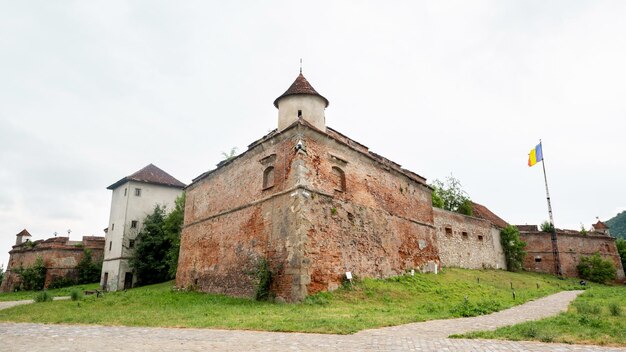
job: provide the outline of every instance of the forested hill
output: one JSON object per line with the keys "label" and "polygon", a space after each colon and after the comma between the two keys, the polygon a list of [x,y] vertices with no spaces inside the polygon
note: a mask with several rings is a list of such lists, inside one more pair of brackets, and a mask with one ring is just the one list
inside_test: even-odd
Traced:
{"label": "forested hill", "polygon": [[616,216],[605,222],[609,227],[610,233],[613,237],[626,239],[626,211],[622,211],[622,212],[616,215]]}

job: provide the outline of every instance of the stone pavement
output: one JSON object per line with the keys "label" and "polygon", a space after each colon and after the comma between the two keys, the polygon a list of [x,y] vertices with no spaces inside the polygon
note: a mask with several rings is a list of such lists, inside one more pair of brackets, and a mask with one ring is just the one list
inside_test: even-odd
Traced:
{"label": "stone pavement", "polygon": [[151,328],[67,325],[49,325],[24,323],[0,323],[0,351],[31,352],[54,351],[131,351],[135,352],[150,351],[318,351],[322,350],[361,351],[547,351],[626,351],[626,348],[611,348],[592,346],[487,340],[447,339],[448,334],[493,328],[552,315],[564,309],[581,291],[567,291],[550,296],[504,311],[481,317],[433,321],[362,331],[352,335],[334,335],[202,329]]}

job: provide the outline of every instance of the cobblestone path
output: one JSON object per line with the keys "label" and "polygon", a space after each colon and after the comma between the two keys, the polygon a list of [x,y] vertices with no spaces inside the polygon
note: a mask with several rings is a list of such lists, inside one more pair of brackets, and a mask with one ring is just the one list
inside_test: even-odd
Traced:
{"label": "cobblestone path", "polygon": [[485,340],[447,339],[448,334],[488,329],[534,319],[538,319],[561,312],[581,291],[569,291],[559,293],[500,312],[480,317],[433,321],[386,328],[367,330],[351,335],[334,335],[198,329],[149,328],[67,325],[50,325],[23,323],[0,323],[0,351],[31,352],[54,351],[242,351],[384,351],[552,351],[626,351],[626,348],[611,348],[592,346]]}

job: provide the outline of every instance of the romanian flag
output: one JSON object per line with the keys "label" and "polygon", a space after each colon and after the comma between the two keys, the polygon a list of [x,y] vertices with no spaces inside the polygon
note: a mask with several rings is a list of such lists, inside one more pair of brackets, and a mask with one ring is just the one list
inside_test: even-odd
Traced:
{"label": "romanian flag", "polygon": [[543,160],[542,147],[541,143],[531,150],[529,154],[528,165],[530,167]]}

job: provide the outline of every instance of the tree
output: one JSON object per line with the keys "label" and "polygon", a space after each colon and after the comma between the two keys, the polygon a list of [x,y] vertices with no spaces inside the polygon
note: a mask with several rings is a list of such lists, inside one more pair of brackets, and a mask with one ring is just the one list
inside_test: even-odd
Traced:
{"label": "tree", "polygon": [[592,281],[604,284],[615,279],[616,271],[612,261],[603,259],[597,251],[593,256],[582,257],[577,267],[580,277]]}
{"label": "tree", "polygon": [[619,255],[621,259],[623,269],[624,268],[626,268],[626,240],[624,239],[616,239],[616,244]]}
{"label": "tree", "polygon": [[186,197],[184,193],[176,199],[174,210],[164,219],[164,229],[165,235],[169,238],[171,245],[166,256],[166,260],[168,267],[168,273],[170,278],[174,278],[176,274],[180,247],[180,237],[183,224],[185,203]]}
{"label": "tree", "polygon": [[434,180],[431,185],[433,187],[432,198],[432,206],[467,215],[472,215],[473,211],[473,208],[471,200],[467,194],[462,188],[460,181],[452,176],[446,177],[445,182],[438,180]]}
{"label": "tree", "polygon": [[171,246],[171,241],[164,233],[165,208],[158,205],[154,209],[152,213],[147,216],[143,222],[143,228],[136,237],[136,248],[130,262],[131,266],[137,274],[137,285],[144,285],[162,282],[169,279],[168,265],[166,259],[167,254]]}
{"label": "tree", "polygon": [[520,271],[523,267],[523,262],[527,252],[523,251],[527,244],[521,240],[517,227],[510,225],[501,230],[501,242],[505,256],[508,271]]}
{"label": "tree", "polygon": [[96,263],[93,262],[91,251],[90,249],[84,249],[83,253],[83,257],[76,267],[78,274],[78,284],[84,284],[88,283],[99,282],[102,265],[102,262]]}
{"label": "tree", "polygon": [[158,205],[154,208],[152,214],[148,215],[143,222],[143,228],[136,238],[136,247],[130,263],[137,276],[137,285],[144,285],[162,282],[175,278],[177,268],[180,243],[180,237],[184,216],[185,195],[184,194],[176,199],[174,209],[171,213],[167,214],[165,208]]}

